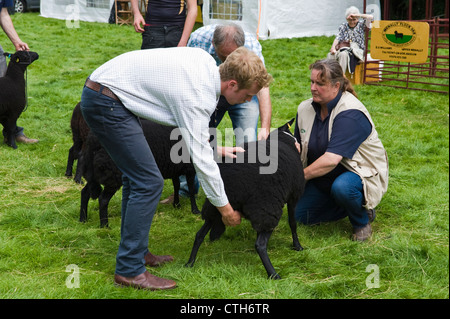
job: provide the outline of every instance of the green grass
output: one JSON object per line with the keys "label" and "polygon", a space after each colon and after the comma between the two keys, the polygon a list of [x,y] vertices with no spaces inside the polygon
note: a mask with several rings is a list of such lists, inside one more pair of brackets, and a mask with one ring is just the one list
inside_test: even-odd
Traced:
{"label": "green grass", "polygon": [[[150,250],[157,254],[173,254],[175,262],[150,271],[156,275],[177,280],[178,286],[175,290],[155,292],[116,288],[113,284],[115,256],[120,238],[120,191],[114,196],[109,207],[110,229],[99,229],[98,201],[90,201],[88,222],[81,224],[78,220],[81,186],[64,177],[67,155],[71,144],[70,119],[73,108],[79,100],[85,79],[94,69],[118,54],[140,48],[141,38],[131,27],[81,22],[79,29],[67,29],[64,21],[43,18],[34,12],[12,16],[17,32],[40,57],[28,70],[29,108],[18,121],[28,136],[41,140],[37,145],[19,145],[17,151],[0,144],[0,298],[12,299],[29,298],[115,298],[160,299],[164,298],[285,299],[334,299],[449,298],[449,107],[448,95],[370,86],[356,86],[357,93],[370,112],[389,157],[390,169],[389,189],[377,209],[377,218],[373,225],[375,235],[368,242],[357,243],[350,241],[351,227],[347,219],[314,227],[298,226],[299,239],[306,250],[298,252],[291,249],[291,237],[285,214],[269,242],[269,256],[283,279],[278,281],[268,280],[260,259],[254,249],[255,233],[247,221],[234,228],[229,228],[219,241],[211,243],[207,240],[200,249],[194,268],[185,268],[196,232],[202,225],[202,219],[189,213],[189,202],[184,199],[180,210],[160,205],[155,215],[150,234]],[[308,64],[325,56],[333,39],[328,37],[309,38],[270,40],[262,42],[267,68],[276,80],[271,89],[273,108],[272,126],[277,127],[295,116],[299,102],[310,97]],[[379,289],[366,287],[366,267],[373,264],[379,267]],[[70,274],[65,268],[73,264],[80,268],[80,287],[67,289],[66,280]],[[6,51],[13,47],[4,34],[0,32],[0,41]],[[162,197],[172,193],[171,183],[167,182]],[[229,119],[225,119],[219,128],[231,127]],[[202,192],[197,201],[201,205],[205,198]]]}

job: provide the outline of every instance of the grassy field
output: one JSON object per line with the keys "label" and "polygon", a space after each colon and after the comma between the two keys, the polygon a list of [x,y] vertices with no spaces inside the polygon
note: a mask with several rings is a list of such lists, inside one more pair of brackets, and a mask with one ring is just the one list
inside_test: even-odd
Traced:
{"label": "grassy field", "polygon": [[[370,112],[389,157],[390,169],[389,190],[377,208],[373,239],[363,243],[350,241],[352,229],[348,219],[313,227],[299,226],[299,239],[306,250],[298,252],[291,249],[291,237],[285,214],[268,244],[269,255],[282,280],[270,281],[254,248],[256,235],[247,220],[236,228],[229,228],[219,241],[202,245],[194,268],[185,268],[196,232],[202,225],[201,217],[190,214],[188,200],[184,200],[182,210],[166,206],[159,206],[150,231],[150,250],[157,254],[172,254],[176,261],[150,272],[177,281],[179,287],[170,291],[151,292],[116,288],[113,284],[115,257],[120,237],[120,191],[113,198],[109,206],[110,229],[99,228],[98,201],[90,201],[88,223],[78,223],[81,186],[64,176],[68,151],[71,145],[70,119],[73,108],[79,100],[85,79],[96,68],[116,55],[140,48],[141,40],[131,27],[81,22],[79,28],[68,29],[64,21],[41,18],[36,12],[12,16],[17,31],[32,50],[41,55],[28,70],[29,106],[18,122],[28,136],[40,139],[36,145],[20,145],[16,151],[1,143],[0,149],[0,299],[104,298],[173,299],[438,299],[449,298],[449,95],[370,86],[357,86],[356,91]],[[325,56],[333,39],[328,37],[261,41],[267,67],[276,80],[271,89],[273,108],[272,126],[277,127],[295,116],[298,103],[310,97],[308,64]],[[6,51],[14,49],[4,34],[0,32],[0,42]],[[79,270],[79,286],[72,279],[71,264]],[[171,183],[166,182],[162,197],[172,193]],[[227,118],[219,128],[231,127]],[[201,206],[205,197],[201,192],[197,200]]]}

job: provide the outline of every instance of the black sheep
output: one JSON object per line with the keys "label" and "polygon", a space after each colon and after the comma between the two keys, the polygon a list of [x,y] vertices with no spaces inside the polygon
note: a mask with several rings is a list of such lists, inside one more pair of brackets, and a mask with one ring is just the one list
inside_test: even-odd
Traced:
{"label": "black sheep", "polygon": [[[77,165],[82,165],[81,169],[84,177],[87,182],[81,193],[80,219],[81,223],[87,220],[87,208],[89,199],[99,199],[99,210],[101,227],[108,226],[108,205],[111,198],[122,186],[121,173],[107,153],[101,146],[96,137],[90,132],[85,143],[87,145],[82,148],[81,155]],[[176,140],[170,140],[170,135],[174,127],[165,126],[147,120],[141,119],[142,128],[146,139],[151,149],[156,162],[161,173],[164,179],[172,179],[174,187],[174,193],[178,195],[179,185],[179,176],[186,175],[190,196],[192,214],[200,214],[196,203],[194,192],[194,186],[195,170],[192,163],[185,163],[181,162],[176,164],[171,161],[170,152],[173,146],[181,141],[181,136]],[[173,205],[180,208],[179,197],[175,196]],[[101,185],[104,185],[103,191]]]}
{"label": "black sheep", "polygon": [[122,174],[110,157],[106,151],[100,144],[98,140],[93,133],[89,132],[82,150],[82,154],[78,161],[77,168],[81,166],[81,171],[87,183],[81,191],[80,222],[85,222],[87,218],[88,203],[90,198],[99,200],[99,209],[100,227],[108,227],[108,206],[111,199],[114,195],[122,186]]}
{"label": "black sheep", "polygon": [[[274,229],[278,224],[283,212],[283,207],[287,203],[289,221],[295,250],[302,250],[296,231],[297,227],[294,216],[294,212],[297,201],[303,193],[305,183],[302,164],[300,159],[300,155],[295,145],[295,139],[289,130],[293,120],[269,134],[268,140],[248,143],[244,144],[245,153],[239,153],[233,163],[218,163],[227,196],[232,207],[242,213],[243,217],[249,220],[257,233],[255,247],[270,278],[277,279],[281,278],[276,272],[270,261],[267,252],[267,243]],[[206,221],[196,235],[192,251],[186,266],[193,266],[199,248],[205,237],[210,230],[210,240],[217,240],[225,230],[220,213],[207,199],[202,208],[202,218]],[[275,171],[270,165],[276,165]],[[243,158],[238,157],[242,154]]]}
{"label": "black sheep", "polygon": [[[179,192],[180,186],[179,177],[185,174],[188,187],[192,213],[197,214],[201,214],[196,204],[194,186],[196,172],[191,160],[174,163],[171,157],[171,150],[175,149],[188,152],[187,147],[180,134],[174,134],[173,140],[171,138],[171,134],[175,127],[158,124],[141,118],[141,122],[144,134],[163,178],[166,179],[171,179],[174,187],[174,200],[173,205],[176,207],[180,207],[179,200]],[[189,155],[187,153],[181,155],[178,151],[177,156]]]}
{"label": "black sheep", "polygon": [[67,165],[66,169],[65,176],[72,177],[73,164],[75,160],[78,160],[78,163],[74,179],[78,183],[82,184],[82,175],[83,173],[81,169],[83,167],[82,162],[82,149],[84,146],[88,135],[90,130],[82,115],[79,102],[75,107],[72,114],[70,127],[71,126],[73,144],[69,151]]}
{"label": "black sheep", "polygon": [[4,128],[7,136],[5,136],[7,145],[15,149],[17,148],[15,140],[15,132],[17,125],[17,120],[23,111],[26,105],[26,91],[24,74],[27,67],[29,65],[34,61],[38,59],[39,55],[35,52],[27,51],[18,51],[14,54],[4,53],[5,56],[10,56],[10,61],[5,76],[0,78],[0,122]]}

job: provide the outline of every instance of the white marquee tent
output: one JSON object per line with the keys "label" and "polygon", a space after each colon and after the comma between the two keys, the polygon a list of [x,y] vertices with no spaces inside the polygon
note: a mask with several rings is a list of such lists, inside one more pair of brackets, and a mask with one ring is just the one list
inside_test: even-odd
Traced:
{"label": "white marquee tent", "polygon": [[[364,0],[304,0],[203,0],[203,20],[204,24],[210,24],[221,23],[225,21],[232,21],[242,25],[245,30],[259,34],[260,39],[290,38],[295,37],[322,36],[320,35],[331,36],[337,33],[338,26],[345,21],[345,9],[351,6],[356,6],[362,14],[364,11]],[[373,14],[376,20],[380,20],[380,0],[366,0],[366,12]]]}
{"label": "white marquee tent", "polygon": [[[251,32],[257,33],[260,39],[267,39],[301,37],[326,35],[330,36],[336,34],[339,25],[345,21],[345,9],[352,5],[358,7],[360,11],[364,13],[364,0],[252,0],[203,0],[203,21],[205,25],[231,21],[241,24],[244,29]],[[41,16],[67,20],[77,20],[93,22],[108,22],[114,0],[46,0],[41,2]],[[376,20],[380,20],[380,0],[366,0],[366,12],[370,12],[375,15]]]}
{"label": "white marquee tent", "polygon": [[40,10],[41,16],[50,18],[54,18],[69,21],[74,21],[76,20],[92,22],[108,22],[111,10],[114,0],[47,0],[41,1]]}

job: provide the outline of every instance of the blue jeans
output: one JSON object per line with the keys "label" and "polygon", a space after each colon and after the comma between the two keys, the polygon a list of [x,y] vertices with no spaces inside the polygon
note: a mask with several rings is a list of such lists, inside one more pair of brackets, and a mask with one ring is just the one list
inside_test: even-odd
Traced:
{"label": "blue jeans", "polygon": [[295,217],[298,222],[308,225],[317,224],[323,222],[335,221],[348,216],[351,223],[354,228],[360,228],[365,226],[369,221],[366,209],[362,206],[364,198],[363,189],[363,185],[361,179],[357,174],[348,171],[338,176],[333,183],[331,188],[331,192],[328,194],[317,188],[313,182],[307,182],[304,193],[297,203],[295,211]]}
{"label": "blue jeans", "polygon": [[122,103],[85,87],[82,94],[81,103],[81,110],[85,119],[91,130],[97,137],[116,165],[123,174],[122,204],[121,215],[121,239],[116,259],[116,273],[126,277],[134,277],[146,271],[144,257],[148,250],[149,231],[162,191],[164,182],[144,135],[138,118],[124,107]]}
{"label": "blue jeans", "polygon": [[6,73],[7,68],[7,64],[5,56],[3,54],[4,52],[2,47],[0,44],[0,77],[4,77]]}
{"label": "blue jeans", "polygon": [[227,111],[232,122],[233,128],[235,130],[236,142],[237,147],[245,142],[256,141],[257,137],[257,128],[259,116],[259,102],[256,94],[251,101],[245,103],[233,105],[230,106],[226,109],[220,109],[216,111],[213,115],[215,117],[213,125],[214,127],[218,126]]}

